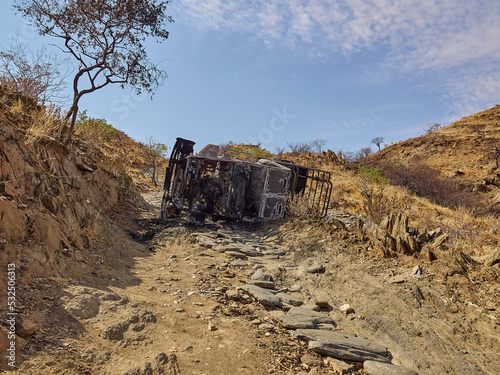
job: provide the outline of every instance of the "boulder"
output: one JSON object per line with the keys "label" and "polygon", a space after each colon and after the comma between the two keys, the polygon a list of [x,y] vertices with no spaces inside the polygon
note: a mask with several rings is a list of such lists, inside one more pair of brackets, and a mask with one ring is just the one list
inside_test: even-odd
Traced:
{"label": "boulder", "polygon": [[260,268],[251,276],[251,280],[274,281],[273,280],[272,276],[261,268]]}
{"label": "boulder", "polygon": [[421,258],[431,261],[436,258],[435,251],[447,241],[448,235],[442,232],[441,228],[428,232],[421,233],[417,230],[410,230],[408,224],[409,218],[405,215],[399,213],[398,215],[392,214],[382,220],[381,225],[373,224],[368,234],[373,248],[384,257],[394,257],[398,254],[405,255],[412,255],[421,251]]}
{"label": "boulder", "polygon": [[309,367],[323,367],[323,363],[320,357],[311,353],[307,353],[301,357],[300,360],[301,362]]}
{"label": "boulder", "polygon": [[243,286],[242,285],[242,289],[250,294],[262,304],[266,306],[275,307],[282,307],[282,301],[270,291],[260,287],[253,285],[247,284]]}
{"label": "boulder", "polygon": [[330,357],[326,357],[325,360],[326,364],[333,370],[341,374],[348,374],[354,372],[355,369],[353,365],[350,364],[340,360]]}
{"label": "boulder", "polygon": [[275,284],[273,281],[257,280],[251,280],[250,283],[259,287],[267,289],[275,289]]}
{"label": "boulder", "polygon": [[286,315],[279,317],[278,318],[282,326],[288,329],[318,329],[320,325],[328,324],[329,325],[335,326],[334,320],[329,316],[323,313],[301,307],[292,307]]}
{"label": "boulder", "polygon": [[289,311],[287,315],[300,315],[314,317],[317,321],[317,323],[334,324],[335,324],[334,320],[328,315],[324,313],[312,310],[302,307],[294,307],[289,310]]}
{"label": "boulder", "polygon": [[197,240],[198,240],[199,245],[208,248],[214,248],[219,244],[213,239],[208,237],[202,236],[198,236]]}
{"label": "boulder", "polygon": [[247,259],[247,256],[244,254],[240,252],[236,251],[225,251],[225,254],[231,256],[235,258],[242,259]]}
{"label": "boulder", "polygon": [[436,248],[444,244],[448,238],[448,235],[444,233],[437,237],[432,241],[432,245]]}
{"label": "boulder", "polygon": [[320,354],[344,360],[362,362],[371,360],[381,362],[390,363],[389,353],[384,346],[367,339],[361,338],[337,331],[306,329],[297,329],[294,334],[297,338],[308,342],[308,348]]}
{"label": "boulder", "polygon": [[66,310],[73,316],[77,318],[84,319],[95,317],[99,313],[100,305],[98,300],[95,296],[91,295],[77,295],[66,303],[65,306]]}
{"label": "boulder", "polygon": [[299,306],[303,304],[303,301],[291,295],[286,293],[281,292],[276,294],[277,297],[280,298],[283,303],[294,306]]}
{"label": "boulder", "polygon": [[324,265],[319,263],[316,263],[314,264],[308,268],[307,267],[307,272],[310,273],[324,273],[325,271],[325,267]]}
{"label": "boulder", "polygon": [[418,375],[417,372],[408,368],[394,365],[393,364],[377,362],[378,361],[365,361],[363,366],[366,372],[370,375]]}
{"label": "boulder", "polygon": [[317,319],[311,316],[301,315],[292,315],[288,314],[283,316],[277,317],[283,327],[289,329],[317,329]]}
{"label": "boulder", "polygon": [[263,256],[263,253],[260,251],[249,245],[245,244],[239,245],[241,244],[237,244],[237,251],[238,251],[246,255],[246,256],[255,257]]}
{"label": "boulder", "polygon": [[232,265],[230,266],[239,267],[244,267],[248,265],[245,261],[241,259],[236,259],[238,260],[235,260],[230,263]]}
{"label": "boulder", "polygon": [[123,340],[124,338],[124,334],[128,329],[130,325],[130,322],[124,321],[107,326],[105,329],[103,333],[103,337],[106,339],[111,340]]}

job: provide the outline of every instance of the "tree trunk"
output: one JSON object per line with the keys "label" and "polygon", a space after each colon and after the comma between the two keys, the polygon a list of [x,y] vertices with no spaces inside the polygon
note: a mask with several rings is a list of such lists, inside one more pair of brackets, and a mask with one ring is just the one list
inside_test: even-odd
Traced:
{"label": "tree trunk", "polygon": [[[78,99],[80,98],[74,97],[72,105],[65,117],[65,121],[63,126],[61,128],[59,135],[59,141],[64,142],[66,145],[70,142],[73,129],[76,122],[78,111]],[[70,124],[68,128],[68,121],[71,119]]]}
{"label": "tree trunk", "polygon": [[70,126],[69,127],[67,131],[68,134],[66,139],[64,143],[67,145],[69,144],[71,140],[74,127],[76,122],[78,111],[78,107],[76,107],[76,110],[72,113]]}
{"label": "tree trunk", "polygon": [[152,170],[152,181],[154,186],[157,186],[156,177],[156,158],[154,155]]}

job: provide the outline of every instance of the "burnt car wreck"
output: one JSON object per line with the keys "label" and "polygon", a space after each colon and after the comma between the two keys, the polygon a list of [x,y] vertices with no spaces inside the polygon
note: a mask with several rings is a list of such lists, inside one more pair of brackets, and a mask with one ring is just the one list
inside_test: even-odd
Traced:
{"label": "burnt car wreck", "polygon": [[[247,154],[241,151],[212,145],[206,147],[197,155],[192,154],[195,142],[177,137],[166,172],[161,210],[161,219],[166,220],[170,210],[188,212],[196,221],[203,221],[207,215],[217,219],[227,219],[241,221],[270,220],[283,218],[291,201],[300,200],[310,212],[314,212],[319,216],[326,216],[332,189],[332,185],[329,172],[297,165],[289,161],[264,159],[252,160],[252,155],[248,154],[238,158],[229,156],[234,153]],[[243,158],[250,156],[250,161]]]}

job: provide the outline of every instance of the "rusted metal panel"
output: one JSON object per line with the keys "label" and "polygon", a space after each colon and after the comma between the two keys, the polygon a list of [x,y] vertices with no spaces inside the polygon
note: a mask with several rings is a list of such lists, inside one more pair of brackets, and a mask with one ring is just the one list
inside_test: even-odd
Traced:
{"label": "rusted metal panel", "polygon": [[252,197],[255,202],[256,209],[259,217],[271,219],[278,219],[284,216],[287,199],[288,197],[289,185],[291,178],[291,171],[287,168],[266,159],[260,159],[258,165],[253,165],[253,172],[251,184],[253,195]]}
{"label": "rusted metal panel", "polygon": [[[194,142],[177,137],[166,175],[162,205],[162,218],[166,219],[168,206],[181,211],[188,211],[194,218],[203,219],[207,214],[216,217],[236,220],[269,219],[279,219],[285,215],[287,201],[290,196],[296,194],[308,194],[307,198],[314,204],[320,203],[325,214],[330,196],[328,191],[317,193],[319,185],[322,188],[329,183],[329,176],[322,175],[320,171],[297,166],[288,162],[262,159],[257,162],[253,161],[228,158],[227,149],[213,157],[215,153],[212,146],[209,153],[205,147],[203,154],[209,156],[192,156]],[[328,181],[323,179],[328,176]]]}

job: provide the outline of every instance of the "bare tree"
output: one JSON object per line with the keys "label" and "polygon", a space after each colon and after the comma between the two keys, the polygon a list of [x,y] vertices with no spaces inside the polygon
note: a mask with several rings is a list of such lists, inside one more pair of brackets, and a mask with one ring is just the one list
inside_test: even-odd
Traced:
{"label": "bare tree", "polygon": [[384,137],[378,136],[380,137],[377,137],[373,139],[372,139],[371,143],[375,144],[378,148],[379,152],[381,149],[380,145],[384,142]]}
{"label": "bare tree", "polygon": [[316,152],[321,154],[325,145],[327,144],[327,141],[323,139],[318,138],[307,142],[303,142],[287,143],[291,153],[295,154]]}
{"label": "bare tree", "polygon": [[357,158],[357,154],[353,151],[348,149],[339,149],[336,151],[338,160],[343,161],[341,160],[345,161],[350,164],[355,163]]}
{"label": "bare tree", "polygon": [[151,178],[152,182],[156,187],[157,183],[158,168],[161,163],[161,159],[163,159],[166,157],[168,150],[168,146],[155,140],[154,138],[150,136],[143,145],[143,148],[146,152],[146,156],[147,170]]}
{"label": "bare tree", "polygon": [[437,123],[433,123],[435,124],[430,125],[423,129],[425,130],[427,134],[430,134],[438,130],[442,127],[441,124]]}
{"label": "bare tree", "polygon": [[85,95],[100,89],[110,84],[119,84],[123,87],[127,85],[135,89],[139,95],[143,90],[152,94],[156,87],[162,83],[167,74],[149,61],[144,44],[147,37],[151,37],[160,42],[167,39],[169,34],[164,28],[164,24],[173,20],[165,14],[166,6],[170,1],[142,0],[15,0],[15,7],[41,34],[62,39],[64,43],[62,50],[77,59],[78,68],[72,82],[73,92],[72,104],[66,116],[66,124],[61,128],[60,139],[69,143],[77,117],[79,100]]}
{"label": "bare tree", "polygon": [[358,152],[358,160],[366,160],[366,159],[369,155],[373,153],[373,149],[372,151],[371,147],[363,147],[365,148],[361,148]]}
{"label": "bare tree", "polygon": [[277,156],[282,156],[285,152],[285,147],[279,146],[278,145],[275,149],[275,152]]}
{"label": "bare tree", "polygon": [[27,44],[23,43],[17,37],[12,39],[9,47],[0,51],[0,82],[11,90],[33,99],[38,103],[43,105],[49,102],[58,102],[62,101],[61,91],[66,87],[65,79],[69,68],[68,60],[59,59],[56,55],[48,53],[47,48],[44,46],[34,52]]}
{"label": "bare tree", "polygon": [[317,153],[322,153],[323,151],[324,146],[326,146],[327,142],[325,139],[321,139],[317,138],[319,139],[315,139],[310,142],[311,146],[312,149]]}
{"label": "bare tree", "polygon": [[287,144],[290,149],[291,153],[296,154],[304,153],[308,153],[312,151],[312,147],[310,142],[297,142],[295,143],[287,143]]}
{"label": "bare tree", "polygon": [[339,149],[338,154],[343,156],[343,160],[344,160],[351,165],[363,164],[366,160],[369,155],[373,153],[371,147],[365,147],[356,151],[348,150],[340,150]]}

